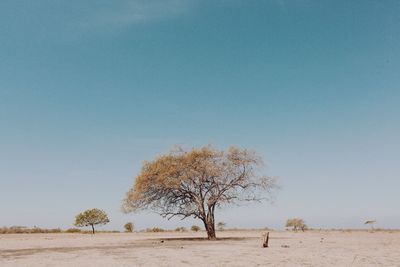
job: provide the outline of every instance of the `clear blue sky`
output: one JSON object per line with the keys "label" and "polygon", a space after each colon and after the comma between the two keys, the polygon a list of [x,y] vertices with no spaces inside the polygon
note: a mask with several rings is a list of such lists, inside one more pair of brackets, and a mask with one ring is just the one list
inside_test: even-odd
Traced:
{"label": "clear blue sky", "polygon": [[210,1],[146,0],[93,1],[49,0],[1,0],[0,8],[0,226],[18,225],[71,228],[75,214],[87,208],[98,207],[109,212],[112,223],[104,229],[121,229],[122,224],[131,220],[140,228],[154,226],[171,227],[192,225],[193,221],[168,221],[149,213],[125,215],[120,212],[121,201],[139,170],[143,160],[148,160],[178,144],[190,147],[211,144],[223,149],[235,145],[256,150],[266,160],[265,174],[280,177],[281,188],[274,203],[222,210],[216,217],[232,227],[270,227],[281,228],[288,217],[300,216],[312,227],[363,227],[364,220],[375,219],[379,227],[400,228],[399,204],[400,200],[400,1],[341,1],[285,0],[255,1],[225,0]]}

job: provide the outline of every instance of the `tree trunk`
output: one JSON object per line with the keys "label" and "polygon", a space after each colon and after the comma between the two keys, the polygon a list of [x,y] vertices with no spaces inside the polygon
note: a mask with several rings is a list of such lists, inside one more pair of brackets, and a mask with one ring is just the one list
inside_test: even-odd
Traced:
{"label": "tree trunk", "polygon": [[95,231],[93,223],[91,226],[92,228],[92,233],[95,234]]}
{"label": "tree trunk", "polygon": [[212,206],[210,210],[209,208],[209,211],[205,219],[203,220],[208,237],[209,240],[216,240],[215,225],[213,209],[214,209]]}
{"label": "tree trunk", "polygon": [[205,222],[205,226],[207,233],[209,241],[210,240],[216,240],[216,238],[215,227],[214,222]]}

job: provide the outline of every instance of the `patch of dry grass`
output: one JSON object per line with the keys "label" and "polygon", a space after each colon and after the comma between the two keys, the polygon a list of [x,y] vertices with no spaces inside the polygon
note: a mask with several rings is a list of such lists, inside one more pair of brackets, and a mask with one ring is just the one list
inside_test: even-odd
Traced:
{"label": "patch of dry grass", "polygon": [[[88,230],[83,230],[76,228],[72,228],[65,230],[65,231],[59,228],[49,229],[44,228],[36,227],[31,228],[23,226],[12,226],[10,227],[1,227],[0,230],[0,234],[38,234],[59,233],[76,233],[91,234],[92,232]],[[96,233],[119,233],[119,231],[96,231]]]}

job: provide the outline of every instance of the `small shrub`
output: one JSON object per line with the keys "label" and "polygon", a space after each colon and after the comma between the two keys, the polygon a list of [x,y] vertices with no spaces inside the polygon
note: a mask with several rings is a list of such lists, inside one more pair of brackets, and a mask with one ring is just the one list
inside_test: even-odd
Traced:
{"label": "small shrub", "polygon": [[76,228],[70,228],[66,230],[66,233],[79,233],[82,231],[80,229]]}
{"label": "small shrub", "polygon": [[42,228],[34,227],[31,231],[31,233],[44,233],[44,230],[40,229]]}
{"label": "small shrub", "polygon": [[28,228],[24,226],[10,226],[12,227],[8,228],[7,233],[16,234],[31,233],[31,229]]}
{"label": "small shrub", "polygon": [[129,222],[124,225],[125,232],[127,232],[132,233],[134,229],[134,226],[132,222]]}
{"label": "small shrub", "polygon": [[194,225],[191,227],[191,231],[198,232],[200,229],[200,227],[196,225]]}
{"label": "small shrub", "polygon": [[164,232],[165,230],[161,228],[157,227],[152,227],[154,228],[148,228],[147,227],[146,232]]}
{"label": "small shrub", "polygon": [[185,232],[188,230],[184,227],[178,227],[174,230],[177,232]]}
{"label": "small shrub", "polygon": [[217,226],[218,230],[222,230],[221,231],[225,229],[226,225],[226,223],[224,222],[218,222]]}

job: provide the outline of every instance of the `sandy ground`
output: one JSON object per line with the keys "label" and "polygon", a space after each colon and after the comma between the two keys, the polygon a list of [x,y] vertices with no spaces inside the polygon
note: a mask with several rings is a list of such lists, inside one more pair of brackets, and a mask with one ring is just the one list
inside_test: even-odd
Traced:
{"label": "sandy ground", "polygon": [[204,237],[205,232],[193,233],[168,233],[98,234],[94,236],[87,234],[36,234],[0,235],[0,266],[4,267],[15,266],[122,266],[273,266],[400,266],[400,232],[367,232],[355,231],[351,232],[329,231],[299,233],[285,232],[270,232],[270,248],[261,248],[261,232],[255,231],[225,231],[218,233],[220,240],[216,241],[207,241],[199,238]]}

